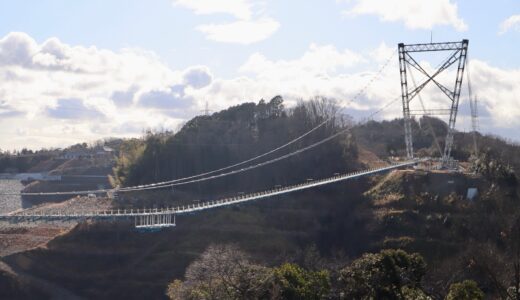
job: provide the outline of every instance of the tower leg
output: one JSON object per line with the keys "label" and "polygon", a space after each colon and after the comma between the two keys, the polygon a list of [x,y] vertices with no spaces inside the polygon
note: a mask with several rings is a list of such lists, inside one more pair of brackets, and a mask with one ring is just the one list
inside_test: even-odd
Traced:
{"label": "tower leg", "polygon": [[442,163],[444,167],[448,167],[451,156],[451,152],[453,145],[453,139],[455,131],[455,126],[458,110],[459,100],[461,92],[464,71],[466,63],[467,52],[468,48],[468,40],[463,40],[457,72],[455,85],[453,95],[453,99],[450,111],[450,117],[448,127],[448,132],[446,138],[444,153],[442,159]]}
{"label": "tower leg", "polygon": [[405,140],[407,159],[413,159],[413,142],[412,135],[411,120],[409,102],[409,94],[407,80],[407,75],[405,53],[404,44],[400,43],[398,46],[399,57],[400,75],[402,95],[403,112],[403,116],[405,133]]}

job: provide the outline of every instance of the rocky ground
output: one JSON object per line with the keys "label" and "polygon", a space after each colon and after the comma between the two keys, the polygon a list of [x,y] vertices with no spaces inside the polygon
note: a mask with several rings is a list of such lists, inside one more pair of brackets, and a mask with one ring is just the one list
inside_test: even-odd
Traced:
{"label": "rocky ground", "polygon": [[2,257],[16,253],[21,252],[41,246],[41,247],[45,247],[46,243],[58,236],[67,233],[75,225],[70,223],[66,224],[11,224],[4,222],[0,222],[0,257]]}
{"label": "rocky ground", "polygon": [[47,203],[36,205],[26,209],[13,211],[15,214],[24,212],[31,213],[49,213],[53,212],[72,213],[90,212],[97,211],[108,210],[112,208],[112,200],[105,197],[95,197],[97,198],[81,197],[78,196],[62,202],[56,203]]}
{"label": "rocky ground", "polygon": [[[45,279],[36,277],[26,273],[22,270],[29,267],[32,262],[28,260],[21,259],[17,260],[17,268],[14,269],[10,266],[3,262],[4,258],[15,254],[37,249],[46,249],[49,243],[56,238],[67,234],[76,227],[77,222],[73,221],[61,222],[40,222],[34,223],[30,222],[14,223],[0,221],[0,287],[3,289],[0,292],[0,298],[13,296],[17,299],[44,299],[48,298],[53,299],[77,299],[76,295],[65,289],[52,283]],[[105,198],[98,198],[94,199],[85,197],[76,197],[64,202],[58,203],[50,203],[38,205],[27,209],[19,209],[11,213],[32,212],[39,212],[43,213],[58,210],[64,212],[76,212],[111,209],[111,202]],[[1,283],[5,284],[5,288]]]}
{"label": "rocky ground", "polygon": [[[39,222],[35,223],[29,222],[18,223],[0,222],[0,257],[2,257],[38,247],[45,247],[46,243],[58,236],[65,234],[71,230],[78,222],[73,221],[63,222]],[[106,198],[98,198],[76,197],[64,202],[58,203],[50,203],[38,205],[27,209],[20,209],[11,213],[33,212],[42,213],[59,211],[64,212],[89,212],[94,211],[107,210],[112,207],[111,201]]]}

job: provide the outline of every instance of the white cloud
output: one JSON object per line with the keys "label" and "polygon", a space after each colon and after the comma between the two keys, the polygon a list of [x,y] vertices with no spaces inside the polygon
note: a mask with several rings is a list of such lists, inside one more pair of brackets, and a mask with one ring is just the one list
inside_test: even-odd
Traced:
{"label": "white cloud", "polygon": [[332,74],[341,69],[351,67],[360,63],[364,62],[364,58],[360,55],[350,50],[346,49],[342,51],[337,49],[331,45],[320,46],[315,44],[311,44],[306,52],[299,59],[291,60],[285,60],[271,61],[266,58],[260,53],[256,53],[250,56],[248,60],[240,67],[240,71],[247,73],[253,73],[260,77],[265,77],[278,79],[285,79],[296,78],[305,74],[313,76],[326,76]]}
{"label": "white cloud", "polygon": [[277,31],[280,26],[279,22],[270,17],[266,16],[262,7],[266,3],[252,0],[225,0],[221,1],[207,0],[176,0],[173,4],[193,10],[195,14],[214,14],[223,13],[232,15],[237,19],[231,22],[202,24],[196,27],[197,30],[205,34],[207,39],[218,42],[242,44],[246,45],[258,42],[268,38]]}
{"label": "white cloud", "polygon": [[471,71],[473,89],[485,111],[489,111],[492,125],[504,128],[518,128],[520,125],[520,104],[518,95],[520,95],[520,69],[501,69],[490,65],[489,63],[477,60],[472,60],[470,65]]}
{"label": "white cloud", "polygon": [[374,60],[379,63],[385,63],[390,59],[395,57],[396,51],[396,46],[392,47],[388,46],[385,42],[382,42],[379,46],[379,47],[374,50],[370,52],[370,57]]}
{"label": "white cloud", "polygon": [[[93,47],[70,46],[54,38],[39,44],[26,34],[12,33],[0,40],[0,148],[5,149],[28,147],[34,148],[66,145],[111,136],[139,136],[144,128],[161,128],[176,129],[178,125],[200,112],[207,100],[214,111],[245,102],[271,98],[277,95],[283,96],[288,106],[300,99],[307,99],[318,95],[337,99],[340,104],[357,111],[359,116],[365,116],[400,96],[399,73],[395,54],[387,67],[355,103],[349,101],[370,81],[395,50],[383,43],[375,49],[363,54],[329,45],[311,44],[303,54],[291,59],[272,59],[260,53],[253,53],[239,68],[237,77],[220,78],[212,74],[207,67],[198,65],[181,70],[173,70],[167,67],[153,54],[142,50],[128,49],[115,52]],[[475,59],[470,64],[474,93],[479,96],[484,123],[491,128],[517,128],[520,124],[520,108],[517,97],[520,93],[520,69],[502,69]],[[424,90],[423,96],[428,108],[438,108],[448,104],[446,97],[434,85]],[[401,109],[398,101],[381,115],[387,117],[400,117]],[[447,86],[453,85],[454,69],[438,79]],[[427,72],[433,68],[425,63]],[[467,105],[463,96],[461,105]],[[418,82],[422,79],[417,75]]]}
{"label": "white cloud", "polygon": [[[263,98],[268,99],[280,93],[288,102],[293,103],[299,99],[305,99],[319,95],[336,98],[341,102],[344,102],[356,93],[369,79],[371,72],[358,72],[359,67],[369,68],[366,58],[348,49],[341,50],[331,45],[321,45],[311,44],[305,53],[297,59],[285,60],[271,60],[259,53],[252,54],[239,69],[243,76],[229,80],[216,80],[209,91],[219,109],[231,105],[243,102],[247,100],[251,101]],[[369,101],[367,101],[357,107],[368,107]]]}
{"label": "white cloud", "polygon": [[[397,55],[392,55],[395,50],[383,43],[365,56],[346,49],[340,50],[332,46],[324,46],[312,45],[298,58],[290,60],[272,60],[259,53],[252,54],[240,68],[243,76],[227,80],[217,78],[203,96],[213,100],[212,109],[220,109],[246,101],[256,101],[261,98],[268,99],[276,95],[282,95],[289,104],[299,99],[306,99],[319,95],[333,98],[348,109],[357,111],[357,117],[364,117],[391,101],[398,99],[394,104],[380,114],[380,117],[390,118],[402,116],[399,98],[401,94]],[[474,58],[470,64],[474,95],[478,94],[482,116],[483,130],[488,131],[498,128],[514,128],[520,126],[520,105],[517,97],[520,93],[520,69],[501,69]],[[431,84],[421,93],[427,109],[449,108],[449,100],[435,85]],[[379,69],[390,57],[394,57],[383,72],[355,102],[350,101],[376,74]],[[437,77],[438,81],[449,87],[454,84],[456,65]],[[461,106],[468,106],[466,83],[465,81],[461,98]],[[431,75],[434,71],[432,65],[425,61],[420,62]],[[463,122],[464,116],[460,116],[458,124],[461,129],[468,128],[469,124]],[[420,102],[416,99],[411,103],[412,109],[421,110]],[[417,85],[426,78],[414,72]],[[408,86],[412,88],[411,79]]]}
{"label": "white cloud", "polygon": [[377,15],[383,22],[393,22],[400,21],[405,23],[406,27],[413,29],[431,29],[435,26],[440,25],[449,25],[459,31],[464,31],[468,29],[463,19],[458,16],[458,8],[456,3],[452,3],[452,0],[354,0],[355,4],[348,10],[344,11],[344,14],[356,16],[361,15]]}
{"label": "white cloud", "polygon": [[499,34],[503,34],[511,30],[520,31],[520,14],[518,15],[513,15],[508,18],[501,23],[500,26]]}
{"label": "white cloud", "polygon": [[[25,33],[13,32],[0,39],[0,132],[3,136],[0,140],[0,148],[55,146],[60,146],[83,140],[89,141],[115,132],[122,136],[139,134],[142,128],[152,128],[166,124],[178,123],[191,114],[192,106],[196,104],[190,96],[184,94],[184,90],[200,88],[210,83],[212,77],[207,68],[196,66],[190,69],[174,71],[169,68],[153,53],[137,49],[126,49],[116,52],[93,47],[73,46],[63,43],[56,38],[52,38],[40,44]],[[159,97],[153,94],[147,98],[149,105],[144,106],[139,102],[140,96],[150,92],[167,90],[170,97]],[[19,138],[16,128],[23,128],[30,139]],[[139,131],[123,132],[124,128],[135,131],[136,127],[125,126],[129,123],[140,124]],[[73,134],[64,136],[64,130]],[[174,116],[171,106],[177,109]]]}
{"label": "white cloud", "polygon": [[35,54],[37,47],[36,42],[25,33],[12,33],[1,39],[0,40],[0,49],[3,49],[0,53],[0,64],[5,65],[32,65],[31,57]]}
{"label": "white cloud", "polygon": [[184,71],[183,78],[183,83],[196,89],[204,88],[210,84],[213,80],[213,76],[210,71],[206,66],[193,66]]}
{"label": "white cloud", "polygon": [[221,24],[205,24],[197,26],[197,30],[198,30],[206,34],[207,39],[220,42],[244,44],[245,45],[255,43],[266,39],[276,32],[280,25],[278,22],[271,18],[261,18],[256,20],[239,20],[234,22]]}
{"label": "white cloud", "polygon": [[87,119],[93,121],[104,118],[105,116],[103,113],[96,109],[91,108],[86,105],[82,99],[76,98],[65,99],[57,99],[56,107],[50,107],[46,109],[46,113],[49,117],[59,119],[63,119],[78,120]]}
{"label": "white cloud", "polygon": [[238,19],[245,20],[249,20],[252,15],[252,5],[249,1],[245,0],[221,0],[217,1],[213,0],[173,0],[174,5],[181,6],[193,10],[195,14],[204,15],[221,13],[228,14],[232,15]]}

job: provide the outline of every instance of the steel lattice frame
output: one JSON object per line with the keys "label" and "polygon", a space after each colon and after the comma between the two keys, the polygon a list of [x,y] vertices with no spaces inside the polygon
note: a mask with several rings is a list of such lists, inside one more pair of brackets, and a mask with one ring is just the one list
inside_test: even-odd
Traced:
{"label": "steel lattice frame", "polygon": [[[416,111],[410,110],[410,103],[419,93],[425,86],[432,82],[451,100],[451,105],[450,109],[442,110],[431,110],[427,115],[449,114],[449,122],[444,151],[442,155],[442,161],[445,166],[450,159],[459,101],[467,55],[469,41],[465,39],[460,42],[435,43],[423,44],[414,44],[406,45],[401,42],[398,46],[403,112],[406,150],[408,158],[413,159],[413,144],[411,122],[411,116],[416,115]],[[431,52],[435,51],[448,51],[452,53],[442,65],[431,75],[427,72],[420,65],[411,55],[411,53],[422,52]],[[454,89],[448,89],[434,78],[458,61],[458,66]],[[427,77],[425,81],[417,86],[412,90],[408,90],[408,82],[407,67],[412,67]]]}

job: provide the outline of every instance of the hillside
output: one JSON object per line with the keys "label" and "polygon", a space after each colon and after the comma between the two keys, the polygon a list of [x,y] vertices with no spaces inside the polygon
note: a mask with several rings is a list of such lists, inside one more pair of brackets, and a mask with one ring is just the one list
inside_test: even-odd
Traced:
{"label": "hillside", "polygon": [[[384,158],[391,156],[405,156],[404,134],[403,119],[395,119],[390,121],[385,120],[380,122],[373,121],[353,127],[353,132],[359,147],[368,149],[379,157]],[[421,119],[412,119],[412,127],[414,148],[418,156],[422,156],[439,157],[439,153],[436,147],[430,131],[430,124],[434,131],[442,150],[444,146],[444,139],[446,135],[447,127],[446,123],[439,119],[430,117],[422,117]],[[520,172],[520,145],[511,142],[494,135],[484,135],[477,133],[477,142],[480,152],[491,152],[493,156],[509,165],[518,173]],[[454,143],[452,151],[452,156],[456,159],[462,161],[466,161],[470,160],[473,153],[473,133],[456,132],[454,138]]]}
{"label": "hillside", "polygon": [[6,262],[36,276],[49,279],[88,298],[109,299],[117,296],[132,299],[145,297],[158,298],[164,295],[165,285],[174,278],[182,278],[186,267],[212,243],[235,243],[269,265],[289,260],[310,245],[317,245],[322,252],[331,255],[341,252],[353,257],[365,252],[368,241],[364,229],[363,215],[355,208],[362,199],[363,188],[361,182],[347,185],[342,184],[287,196],[177,218],[177,227],[172,230],[144,234],[136,232],[131,223],[95,224],[81,224],[72,232],[49,243],[45,249],[38,249],[5,257]]}
{"label": "hillside", "polygon": [[[60,181],[34,181],[27,184],[22,192],[56,192],[82,190],[92,190],[111,187],[108,176],[112,173],[113,161],[100,161],[93,159],[76,158],[74,159],[52,159],[36,166],[33,168],[40,168],[49,174],[62,176]],[[70,199],[69,195],[61,196],[24,196],[23,199],[26,204],[38,204],[48,202],[56,202]]]}
{"label": "hillside", "polygon": [[[492,294],[497,290],[485,273],[478,271],[478,266],[468,270],[464,266],[470,254],[467,243],[489,245],[490,241],[496,242],[497,252],[507,255],[503,237],[495,234],[502,232],[508,237],[511,229],[507,226],[518,210],[518,195],[506,186],[491,183],[479,176],[454,173],[420,173],[409,171],[398,171],[366,181],[358,181],[227,208],[179,217],[175,229],[145,234],[136,232],[131,223],[95,224],[86,223],[78,226],[70,233],[53,241],[45,248],[12,255],[5,258],[6,262],[35,276],[48,279],[82,296],[109,299],[115,297],[139,298],[145,296],[162,297],[166,284],[174,278],[182,278],[185,268],[209,246],[216,243],[233,243],[263,263],[272,266],[288,261],[303,262],[304,250],[315,245],[325,260],[338,260],[342,264],[365,253],[388,248],[399,248],[420,253],[431,267],[427,271],[428,281],[423,284],[432,293],[442,294],[452,282],[468,278],[477,280],[486,293]],[[464,197],[467,187],[479,186],[480,197],[471,202]],[[457,267],[456,277],[445,271],[452,265]],[[509,267],[503,264],[504,277],[509,276]],[[443,193],[435,194],[437,184],[441,187]],[[79,274],[73,270],[83,270]]]}
{"label": "hillside", "polygon": [[[114,171],[114,182],[122,186],[137,185],[191,176],[213,170],[242,161],[269,151],[301,135],[331,116],[331,112],[336,110],[335,104],[327,99],[319,98],[303,103],[290,110],[284,109],[282,97],[276,97],[268,102],[262,100],[258,104],[248,103],[226,109],[208,116],[199,116],[189,121],[175,134],[149,134],[142,140],[130,140],[123,144]],[[353,136],[348,133],[315,149],[248,172],[188,185],[177,186],[172,190],[156,193],[150,192],[137,196],[132,195],[121,199],[120,205],[145,205],[148,195],[155,204],[160,197],[162,205],[187,199],[211,199],[217,196],[225,196],[247,191],[256,191],[271,188],[277,185],[285,185],[297,183],[308,179],[326,177],[338,172],[352,171],[362,166],[358,160],[358,150]],[[321,140],[347,125],[340,119],[335,119],[311,133],[304,139],[300,140],[280,151],[263,157],[253,163],[269,160]]]}
{"label": "hillside", "polygon": [[[9,255],[1,259],[14,269],[48,281],[85,298],[107,299],[120,298],[136,299],[165,297],[166,286],[175,279],[186,279],[186,271],[211,245],[233,244],[249,254],[255,261],[270,268],[291,261],[310,268],[309,257],[332,270],[343,268],[366,253],[395,248],[419,253],[426,261],[422,290],[435,299],[442,299],[452,283],[472,278],[490,298],[496,297],[513,284],[514,266],[520,259],[515,253],[519,249],[520,199],[516,175],[519,147],[493,137],[479,136],[483,146],[480,157],[472,158],[472,137],[468,134],[458,133],[455,154],[468,167],[468,172],[402,170],[383,175],[363,178],[249,203],[178,217],[176,228],[150,233],[138,233],[131,222],[83,222],[65,235],[59,236],[42,247]],[[305,132],[329,117],[334,104],[319,98],[290,110],[283,108],[283,100],[277,97],[268,102],[248,103],[207,116],[199,116],[186,123],[178,133],[150,133],[143,139],[128,140],[121,144],[112,182],[125,186],[184,177],[221,167],[265,152]],[[352,132],[317,148],[272,165],[211,181],[150,192],[126,193],[109,205],[120,208],[174,205],[265,189],[280,184],[284,185],[316,178],[382,164],[389,156],[399,156],[404,150],[401,120],[372,122],[354,127]],[[285,153],[319,140],[352,124],[341,120],[336,120],[286,149]],[[417,151],[429,155],[435,154],[433,142],[427,131],[421,129],[416,121]],[[478,196],[472,200],[466,199],[468,188],[478,188]],[[442,134],[443,122],[431,120]]]}

